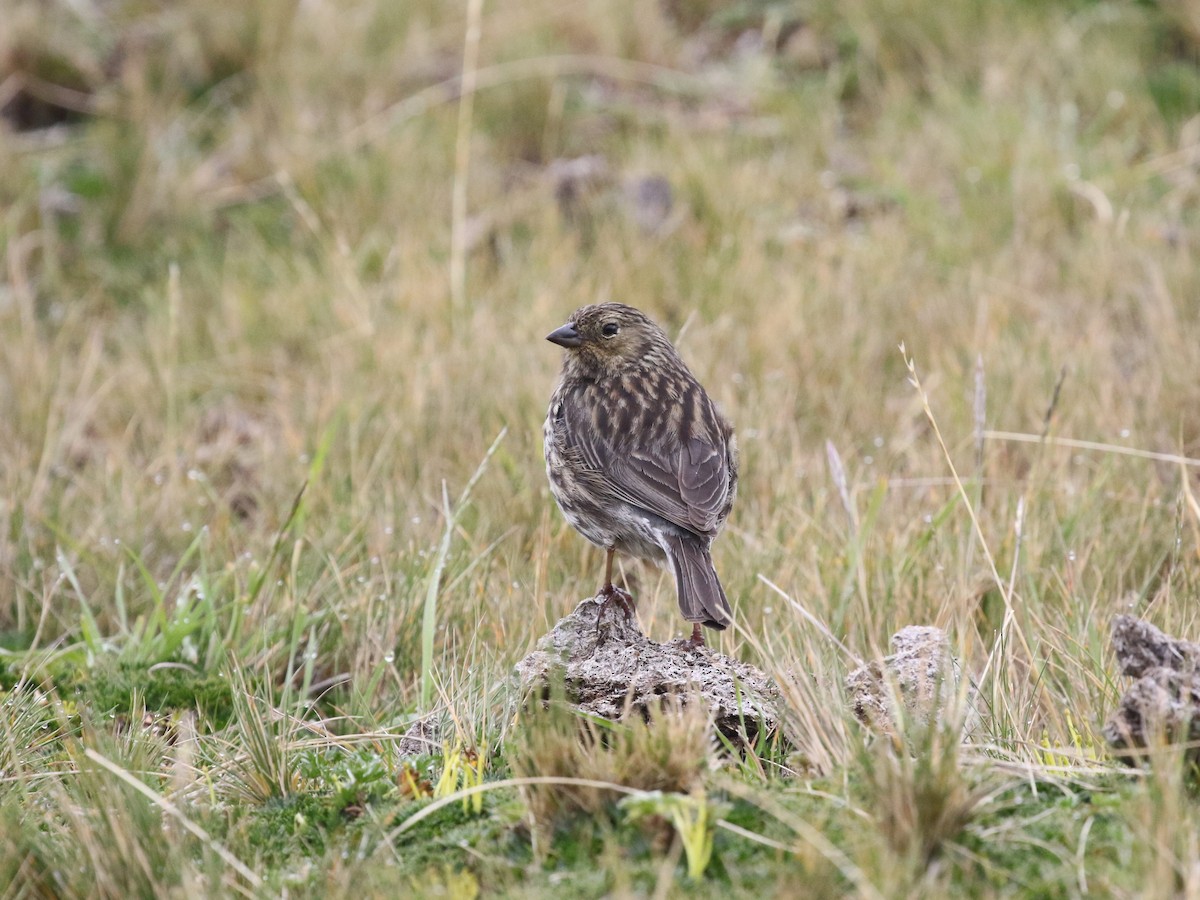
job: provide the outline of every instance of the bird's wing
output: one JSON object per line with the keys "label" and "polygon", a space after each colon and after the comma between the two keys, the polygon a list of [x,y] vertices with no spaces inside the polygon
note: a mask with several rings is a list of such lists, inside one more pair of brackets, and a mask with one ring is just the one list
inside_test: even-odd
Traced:
{"label": "bird's wing", "polygon": [[618,460],[610,476],[632,503],[644,507],[685,528],[703,534],[714,531],[727,501],[728,489],[728,475],[725,449],[698,438],[691,438],[663,453],[634,450]]}
{"label": "bird's wing", "polygon": [[[728,503],[729,483],[728,447],[722,434],[671,438],[653,426],[622,429],[599,427],[583,412],[584,404],[566,404],[563,438],[568,447],[578,452],[583,461],[603,479],[603,486],[618,498],[701,535],[714,532]],[[716,412],[706,397],[704,405],[714,426],[717,420]]]}

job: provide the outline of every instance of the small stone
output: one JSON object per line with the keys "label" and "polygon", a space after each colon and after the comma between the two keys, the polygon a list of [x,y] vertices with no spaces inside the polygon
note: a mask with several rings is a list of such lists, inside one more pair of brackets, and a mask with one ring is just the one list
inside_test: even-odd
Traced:
{"label": "small stone", "polygon": [[[1184,741],[1200,742],[1200,677],[1195,673],[1184,673],[1164,668],[1159,668],[1137,680],[1123,695],[1116,711],[1102,729],[1103,736],[1114,749],[1118,758],[1133,765],[1139,759],[1139,753],[1122,752]],[[1200,751],[1192,747],[1187,754],[1193,764],[1200,763]]]}
{"label": "small stone", "polygon": [[674,204],[672,188],[669,181],[662,175],[648,175],[629,179],[625,186],[626,208],[630,217],[642,231],[648,234],[655,234],[667,230]]}
{"label": "small stone", "polygon": [[441,749],[441,729],[439,723],[432,717],[428,716],[414,721],[401,737],[397,747],[396,752],[399,757],[411,757],[438,753]]}
{"label": "small stone", "polygon": [[[1170,637],[1149,623],[1131,616],[1121,615],[1114,618],[1112,642],[1122,672],[1137,679],[1123,695],[1115,712],[1103,728],[1102,733],[1120,759],[1134,764],[1140,757],[1139,753],[1123,752],[1183,741],[1200,742],[1200,644]],[[1200,763],[1200,748],[1189,750],[1189,760],[1194,764]]]}
{"label": "small stone", "polygon": [[1200,644],[1170,637],[1150,623],[1129,615],[1118,615],[1114,620],[1112,628],[1112,644],[1123,674],[1139,678],[1159,668],[1165,668],[1181,672],[1188,672],[1200,668]]}
{"label": "small stone", "polygon": [[927,722],[942,711],[957,689],[957,670],[950,649],[948,637],[943,630],[930,626],[907,626],[894,635],[890,641],[892,653],[881,660],[863,665],[849,674],[845,682],[853,711],[860,721],[878,731],[895,735],[897,717],[893,702],[896,691],[904,707],[903,718]]}
{"label": "small stone", "polygon": [[607,160],[601,155],[593,154],[574,158],[553,160],[548,164],[547,173],[561,214],[566,221],[575,221],[583,212],[588,197],[609,183],[612,178]]}

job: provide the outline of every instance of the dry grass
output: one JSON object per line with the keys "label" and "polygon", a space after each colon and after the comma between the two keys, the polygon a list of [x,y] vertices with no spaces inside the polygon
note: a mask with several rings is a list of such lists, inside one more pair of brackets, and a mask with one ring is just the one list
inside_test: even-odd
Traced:
{"label": "dry grass", "polygon": [[[874,656],[901,625],[932,622],[951,630],[966,670],[980,674],[984,711],[973,749],[1008,766],[1082,785],[1096,777],[1099,730],[1119,691],[1106,650],[1110,616],[1129,609],[1180,635],[1198,636],[1200,445],[1197,49],[1186,4],[844,2],[785,5],[511,0],[481,5],[426,2],[92,4],[0,0],[0,102],[14,90],[76,117],[50,130],[0,133],[0,661],[7,686],[24,676],[69,705],[56,728],[68,745],[101,672],[233,677],[294,699],[282,715],[318,717],[382,755],[415,715],[433,713],[463,745],[494,751],[505,726],[504,682],[512,663],[595,582],[601,559],[554,512],[541,468],[540,422],[559,359],[541,337],[577,305],[611,297],[658,317],[739,428],[744,473],[737,508],[715,554],[740,624],[716,644],[781,676],[801,772],[845,782],[862,744],[837,690],[852,661],[814,620],[858,657]],[[0,874],[27,873],[31,891],[145,893],[247,887],[213,850],[180,833],[128,868],[112,861],[159,825],[162,809],[101,770],[0,737],[6,833]],[[902,891],[865,861],[912,829],[922,859],[961,827],[906,819],[921,755],[879,761],[874,776],[885,828],[822,848],[788,831],[838,883]],[[120,760],[164,797],[184,791],[199,818],[224,815],[205,785],[239,760],[287,795],[288,753],[257,752],[293,726],[239,700],[239,722],[203,743],[186,789],[162,780],[163,759]],[[1126,859],[1108,889],[1133,893],[1143,874],[1194,886],[1197,845],[1193,801],[1180,797],[1152,816],[1150,799],[1179,789],[1150,777],[1122,812],[1154,850]],[[659,571],[625,564],[645,628],[658,639],[680,632],[672,588]],[[549,162],[602,153],[613,176],[563,215]],[[662,174],[675,198],[670,227],[648,235],[628,208],[625,178]],[[318,875],[289,868],[294,883],[350,891],[357,877],[387,889],[373,848]],[[246,858],[279,859],[231,812],[220,830]],[[468,8],[481,17],[470,104],[461,93]],[[36,709],[5,706],[12,735],[29,733]],[[1077,888],[1090,863],[1071,848],[1061,865]],[[942,793],[945,808],[960,808],[957,764]],[[1095,442],[1099,449],[1003,437],[1013,434]],[[54,860],[79,857],[93,875],[61,874]],[[1123,455],[1120,447],[1178,455],[1182,463]],[[924,887],[949,890],[945,867]],[[902,342],[922,385],[910,385]]]}
{"label": "dry grass", "polygon": [[[620,785],[637,791],[687,793],[699,785],[714,749],[711,723],[707,711],[694,704],[687,706],[666,699],[661,709],[644,722],[637,716],[624,723],[613,724],[584,717],[563,706],[561,701],[533,702],[526,706],[514,731],[509,735],[506,752],[511,770],[516,778],[555,777]],[[609,810],[621,796],[604,788],[585,785],[532,784],[522,789],[535,825],[547,834],[577,816],[597,817]]]}

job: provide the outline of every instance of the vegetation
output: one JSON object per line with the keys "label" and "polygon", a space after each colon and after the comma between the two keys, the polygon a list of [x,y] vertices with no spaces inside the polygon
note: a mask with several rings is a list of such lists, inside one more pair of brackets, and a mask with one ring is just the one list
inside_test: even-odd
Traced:
{"label": "vegetation", "polygon": [[[576,0],[100,3],[0,0],[0,886],[6,896],[795,896],[1173,896],[1195,893],[1200,865],[1200,810],[1181,753],[1164,748],[1135,770],[1109,759],[1098,732],[1123,688],[1106,645],[1112,615],[1129,610],[1180,636],[1200,636],[1200,228],[1200,27],[1188,2],[845,0]],[[560,354],[541,339],[578,305],[620,299],[654,314],[739,428],[743,475],[737,506],[714,555],[738,623],[713,643],[780,680],[788,726],[780,740],[731,757],[686,710],[634,726],[572,721],[559,710],[520,713],[508,687],[511,668],[573,603],[595,591],[603,560],[554,511],[542,470],[540,425]],[[876,741],[855,723],[839,686],[846,672],[910,622],[944,626],[978,689],[963,742],[952,724]],[[643,627],[658,640],[682,631],[668,577],[624,561]]]}

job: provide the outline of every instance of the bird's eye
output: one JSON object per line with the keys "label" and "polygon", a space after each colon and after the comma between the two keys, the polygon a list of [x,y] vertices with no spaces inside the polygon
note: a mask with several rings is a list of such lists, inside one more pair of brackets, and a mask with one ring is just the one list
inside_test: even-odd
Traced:
{"label": "bird's eye", "polygon": [[618,332],[619,328],[617,324],[613,322],[609,322],[602,326],[602,334],[607,337],[615,336]]}

